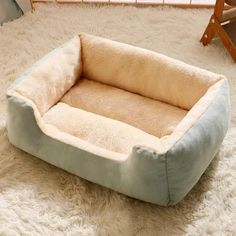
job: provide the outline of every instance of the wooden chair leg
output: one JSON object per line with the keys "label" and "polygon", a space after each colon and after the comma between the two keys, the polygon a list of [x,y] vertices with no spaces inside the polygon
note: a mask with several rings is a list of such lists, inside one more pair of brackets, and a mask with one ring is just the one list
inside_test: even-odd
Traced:
{"label": "wooden chair leg", "polygon": [[216,33],[215,24],[214,25],[215,19],[214,21],[214,16],[213,14],[208,25],[200,41],[205,46],[209,44],[214,37]]}
{"label": "wooden chair leg", "polygon": [[[236,29],[235,31],[236,24],[234,23],[235,21],[235,10],[228,10],[225,14],[223,13],[225,0],[217,0],[216,3],[214,13],[211,17],[210,21],[200,41],[205,46],[209,44],[212,40],[216,34],[218,35],[230,54],[235,62],[236,62],[236,39],[235,35]],[[236,0],[233,0],[235,3],[236,5]],[[225,21],[229,21],[230,22],[225,22]]]}
{"label": "wooden chair leg", "polygon": [[217,21],[215,22],[217,29],[217,33],[219,36],[224,45],[232,57],[235,62],[236,62],[236,45],[235,47],[234,43],[225,31],[221,24]]}

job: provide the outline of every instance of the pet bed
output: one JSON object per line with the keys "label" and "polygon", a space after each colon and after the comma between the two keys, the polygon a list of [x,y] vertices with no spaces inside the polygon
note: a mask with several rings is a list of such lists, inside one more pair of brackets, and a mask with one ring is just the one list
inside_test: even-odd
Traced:
{"label": "pet bed", "polygon": [[34,65],[26,72],[7,90],[8,110],[8,119],[7,126],[9,139],[11,143],[23,150],[69,172],[96,183],[132,197],[165,206],[176,204],[188,193],[197,182],[217,152],[226,133],[229,121],[229,92],[227,80],[224,76],[215,74],[186,64],[151,51],[90,35],[80,34],[49,54]]}

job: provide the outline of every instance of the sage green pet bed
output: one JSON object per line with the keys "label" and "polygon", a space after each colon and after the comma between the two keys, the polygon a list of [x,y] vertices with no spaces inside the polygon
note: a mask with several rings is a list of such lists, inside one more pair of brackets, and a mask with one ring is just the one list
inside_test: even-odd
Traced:
{"label": "sage green pet bed", "polygon": [[49,54],[33,66],[7,90],[8,108],[8,134],[10,142],[21,149],[47,162],[88,180],[141,200],[166,206],[176,204],[188,193],[197,182],[219,149],[227,130],[229,119],[229,92],[227,80],[222,76],[185,64],[181,62],[147,50],[101,38],[85,34],[81,34]]}

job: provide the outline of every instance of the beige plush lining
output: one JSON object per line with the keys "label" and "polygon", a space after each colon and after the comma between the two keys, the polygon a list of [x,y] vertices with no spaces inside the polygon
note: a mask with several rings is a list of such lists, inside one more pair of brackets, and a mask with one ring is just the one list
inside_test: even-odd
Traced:
{"label": "beige plush lining", "polygon": [[[87,112],[83,111],[84,107],[94,113],[93,108],[96,112],[95,113],[100,114],[105,111],[108,117],[113,118],[109,110],[101,109],[99,102],[99,94],[105,92],[100,90],[101,85],[108,93],[109,101],[115,102],[112,98],[112,93],[109,93],[109,88],[104,88],[102,84],[97,83],[94,88],[94,82],[83,79],[62,98],[63,102],[67,102],[75,107],[79,107],[82,109],[76,109],[65,104],[60,103],[52,108],[43,118],[46,123],[55,126],[60,130],[98,146],[114,152],[125,153],[129,153],[134,145],[145,146],[158,152],[159,153],[163,153],[169,149],[179,140],[204,112],[215,97],[218,90],[224,82],[223,80],[210,87],[207,92],[188,113],[185,110],[185,116],[181,117],[182,121],[178,122],[174,128],[172,133],[161,137],[160,139],[147,133],[142,131],[144,129],[142,125],[150,125],[148,128],[157,128],[148,123],[142,123],[140,129],[136,129],[122,122],[117,122],[115,116],[120,116],[125,109],[125,104],[116,103],[118,108],[117,114],[112,113],[115,119],[113,120]],[[124,99],[127,97],[117,96],[116,91],[119,95],[129,93],[116,88],[110,88],[114,95],[114,98]],[[166,121],[165,113],[162,113],[160,117],[165,121]],[[92,98],[90,98],[89,90],[94,92]],[[154,101],[157,107],[161,106],[158,101]],[[138,107],[132,106],[133,111],[140,108]],[[93,91],[93,89],[98,89],[100,91]],[[158,112],[154,113],[158,118]],[[135,100],[137,95],[133,94]],[[133,113],[129,111],[125,114]],[[142,117],[145,117],[145,111]],[[130,102],[129,98],[126,103]],[[102,106],[106,107],[107,103]],[[83,86],[87,87],[84,90]],[[133,122],[133,119],[128,122]]]}
{"label": "beige plush lining", "polygon": [[187,113],[187,111],[174,106],[132,93],[107,85],[90,80],[84,79],[80,79],[67,93],[61,100],[62,102],[74,107],[98,114],[106,117],[124,122],[155,136],[160,137],[171,134],[177,125]]}
{"label": "beige plush lining", "polygon": [[16,86],[15,91],[24,96],[32,100],[36,105],[42,115],[52,106],[74,85],[76,81],[80,76],[82,70],[81,55],[80,45],[80,41],[79,37],[75,37],[64,46],[55,51],[53,51],[54,55],[53,56],[49,56],[41,61],[39,66],[33,68],[32,72],[28,74],[26,79],[25,79]]}
{"label": "beige plush lining", "polygon": [[110,85],[135,93],[180,107],[187,110],[191,109],[196,102],[203,96],[209,87],[222,78],[221,76],[198,68],[187,65],[181,62],[153,52],[143,49],[101,38],[90,35],[82,34],[81,36],[82,50],[83,72],[83,77]]}
{"label": "beige plush lining", "polygon": [[171,148],[194,124],[202,115],[204,113],[211,103],[216,96],[219,90],[225,82],[226,79],[222,79],[222,80],[218,82],[209,88],[207,92],[195,105],[177,126],[172,134],[164,137],[161,140],[164,147],[163,151],[164,150],[165,151]]}
{"label": "beige plush lining", "polygon": [[116,120],[111,119],[89,112],[82,110],[83,109],[74,108],[64,103],[59,103],[54,106],[42,117],[46,124],[52,125],[56,127],[63,132],[67,133],[84,140],[88,142],[98,146],[111,151],[116,152],[129,154],[132,149],[135,145],[147,146],[147,145],[154,149],[161,150],[161,143],[159,139],[127,124]]}

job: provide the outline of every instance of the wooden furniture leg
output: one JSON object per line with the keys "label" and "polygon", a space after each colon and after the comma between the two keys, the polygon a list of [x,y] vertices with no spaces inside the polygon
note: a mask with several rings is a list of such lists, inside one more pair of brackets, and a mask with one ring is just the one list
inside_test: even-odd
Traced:
{"label": "wooden furniture leg", "polygon": [[215,6],[214,13],[211,17],[210,21],[200,41],[205,46],[209,44],[216,34],[217,34],[225,46],[235,62],[236,62],[236,19],[235,10],[229,10],[224,15],[223,13],[225,0],[217,0]]}
{"label": "wooden furniture leg", "polygon": [[214,14],[211,18],[209,23],[200,41],[201,41],[204,46],[208,45],[212,40],[214,37],[216,33],[216,31],[214,23]]}

